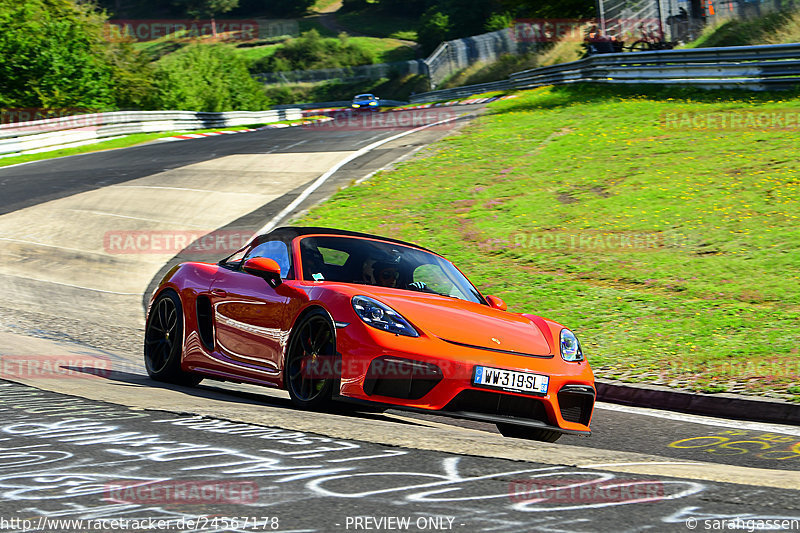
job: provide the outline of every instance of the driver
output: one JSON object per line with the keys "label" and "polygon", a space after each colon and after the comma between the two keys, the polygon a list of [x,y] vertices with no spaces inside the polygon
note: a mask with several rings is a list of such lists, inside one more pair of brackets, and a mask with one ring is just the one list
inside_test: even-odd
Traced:
{"label": "driver", "polygon": [[381,262],[376,262],[373,266],[373,276],[377,285],[385,287],[397,287],[398,280],[400,273],[396,264]]}

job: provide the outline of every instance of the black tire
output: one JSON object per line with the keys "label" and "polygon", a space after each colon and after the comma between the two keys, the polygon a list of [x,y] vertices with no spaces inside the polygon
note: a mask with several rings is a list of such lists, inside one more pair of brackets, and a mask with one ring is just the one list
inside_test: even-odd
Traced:
{"label": "black tire", "polygon": [[329,370],[336,367],[331,364],[323,366],[327,369],[322,377],[308,375],[306,371],[309,362],[315,362],[322,356],[329,362],[334,361],[336,356],[335,333],[334,327],[328,314],[321,310],[315,310],[306,315],[296,324],[288,347],[284,369],[284,383],[292,401],[295,405],[304,409],[320,410],[330,408],[332,403],[332,392],[336,376],[330,375]]}
{"label": "black tire", "polygon": [[199,383],[203,378],[198,375],[185,372],[181,370],[181,363],[183,340],[183,316],[180,298],[175,292],[168,290],[162,293],[154,302],[150,310],[145,327],[144,354],[145,365],[149,376],[155,380],[168,383],[193,386]]}
{"label": "black tire", "polygon": [[556,431],[526,426],[522,426],[506,423],[496,423],[496,427],[503,436],[517,438],[540,441],[547,442],[555,442],[561,437],[562,433]]}
{"label": "black tire", "polygon": [[633,52],[650,51],[652,47],[649,41],[640,40],[633,43],[629,48]]}

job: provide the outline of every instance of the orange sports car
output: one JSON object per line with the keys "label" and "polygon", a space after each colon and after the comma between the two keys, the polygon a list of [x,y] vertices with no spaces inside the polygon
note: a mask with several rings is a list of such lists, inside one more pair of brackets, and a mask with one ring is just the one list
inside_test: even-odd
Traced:
{"label": "orange sports car", "polygon": [[562,433],[587,434],[595,400],[594,378],[576,335],[560,324],[533,314],[508,312],[501,298],[483,295],[451,262],[423,247],[388,238],[328,228],[282,227],[253,239],[247,246],[217,263],[186,262],[175,267],[162,279],[149,305],[143,349],[147,371],[154,380],[194,385],[204,378],[251,383],[286,389],[294,403],[301,408],[322,409],[334,401],[360,402],[372,407],[414,410],[496,423],[502,435],[554,442]]}

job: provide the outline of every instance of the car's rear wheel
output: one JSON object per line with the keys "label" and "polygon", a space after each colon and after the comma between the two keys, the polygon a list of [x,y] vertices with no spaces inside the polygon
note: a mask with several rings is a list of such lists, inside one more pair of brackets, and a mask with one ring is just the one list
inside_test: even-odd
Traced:
{"label": "car's rear wheel", "polygon": [[556,431],[526,426],[522,426],[506,423],[496,423],[497,428],[503,436],[548,442],[554,442],[558,440],[562,434]]}
{"label": "car's rear wheel", "polygon": [[336,365],[334,364],[336,352],[334,328],[328,315],[323,310],[315,310],[303,317],[295,327],[287,352],[284,378],[286,387],[294,404],[305,409],[318,409],[330,406]]}
{"label": "car's rear wheel", "polygon": [[203,377],[182,371],[180,366],[181,362],[183,339],[183,318],[181,301],[178,295],[170,289],[160,295],[154,302],[150,310],[145,329],[144,354],[145,365],[149,376],[155,380],[169,383],[185,385],[197,385]]}

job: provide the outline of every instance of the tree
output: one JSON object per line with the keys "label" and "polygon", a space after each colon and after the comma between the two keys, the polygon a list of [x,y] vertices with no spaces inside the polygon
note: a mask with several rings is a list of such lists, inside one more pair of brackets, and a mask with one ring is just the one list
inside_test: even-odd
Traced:
{"label": "tree", "polygon": [[596,17],[595,2],[583,0],[560,0],[557,2],[544,2],[541,0],[497,0],[502,4],[505,9],[513,13],[516,17],[525,18],[558,18],[562,19],[571,18],[577,18],[579,19]]}
{"label": "tree", "polygon": [[147,65],[128,43],[109,43],[105,38],[104,15],[96,11],[89,5],[79,4],[70,0],[27,0],[23,2],[0,0],[0,90],[4,105],[18,107],[108,109],[140,105],[146,99],[150,86]]}
{"label": "tree", "polygon": [[175,4],[183,7],[188,14],[196,19],[203,17],[207,17],[211,19],[212,27],[212,34],[215,39],[217,36],[215,18],[216,15],[228,12],[236,8],[239,4],[239,0],[177,0]]}
{"label": "tree", "polygon": [[449,16],[437,10],[434,7],[427,10],[423,16],[423,20],[418,31],[418,41],[426,55],[433,52],[438,45],[449,38],[451,33],[451,25]]}
{"label": "tree", "polygon": [[230,47],[220,44],[192,44],[159,60],[155,77],[158,90],[158,105],[163,109],[179,109],[201,111],[259,110],[268,108],[270,104],[265,94],[264,87],[251,77],[247,69],[246,61]]}
{"label": "tree", "polygon": [[307,11],[315,2],[315,0],[240,0],[239,6],[235,11],[236,15],[241,17],[250,18],[256,16],[267,16],[281,18],[300,16],[304,15]]}

